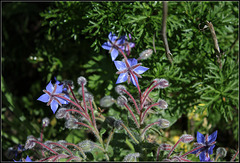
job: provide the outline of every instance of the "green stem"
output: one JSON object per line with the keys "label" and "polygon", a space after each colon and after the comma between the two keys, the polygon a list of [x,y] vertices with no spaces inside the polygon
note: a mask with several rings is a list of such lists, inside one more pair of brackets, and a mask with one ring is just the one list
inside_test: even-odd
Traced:
{"label": "green stem", "polygon": [[130,136],[135,142],[135,143],[139,144],[138,140],[136,140],[136,139],[132,134],[128,128],[122,123],[121,122],[121,126],[127,131]]}

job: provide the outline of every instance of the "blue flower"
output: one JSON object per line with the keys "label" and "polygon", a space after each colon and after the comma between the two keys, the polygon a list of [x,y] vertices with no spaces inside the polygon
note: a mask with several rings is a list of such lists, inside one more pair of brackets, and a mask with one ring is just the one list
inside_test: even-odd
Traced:
{"label": "blue flower", "polygon": [[54,86],[52,85],[51,80],[47,86],[46,85],[46,90],[44,90],[42,91],[46,94],[41,95],[37,100],[41,101],[48,104],[46,105],[48,106],[50,105],[53,112],[55,114],[56,111],[58,107],[58,105],[62,106],[62,104],[67,104],[69,103],[65,100],[55,96],[56,95],[62,96],[69,99],[69,97],[63,93],[62,94],[63,89],[63,85],[59,85],[59,83],[61,82],[57,81]]}
{"label": "blue flower", "polygon": [[209,137],[208,134],[204,137],[201,133],[197,132],[197,142],[199,142],[194,144],[197,146],[196,148],[200,147],[201,148],[195,151],[191,153],[193,154],[196,154],[196,156],[199,156],[200,161],[210,161],[210,156],[208,155],[213,154],[213,149],[215,146],[217,135],[217,131],[213,132]]}
{"label": "blue flower", "polygon": [[[138,74],[141,74],[148,70],[150,68],[148,68],[141,66],[140,67],[141,63],[137,63],[137,59],[133,58],[127,60],[128,64],[124,63],[126,62],[118,61],[114,61],[114,63],[118,71],[117,74],[120,74],[117,80],[116,84],[124,82],[128,80],[128,85],[130,82],[131,81],[136,87],[137,85],[133,77],[133,74],[136,79],[138,83],[138,77],[143,78]],[[128,66],[129,64],[129,68]]]}
{"label": "blue flower", "polygon": [[102,48],[110,51],[108,52],[112,54],[111,55],[112,61],[114,61],[118,55],[118,49],[121,48],[122,50],[123,46],[124,42],[125,44],[125,36],[122,36],[119,38],[111,32],[110,33],[108,36],[109,40],[102,45]]}
{"label": "blue flower", "polygon": [[[24,162],[32,162],[32,161],[29,156],[27,156]],[[15,163],[16,162],[22,162],[22,159],[21,159],[18,161],[17,161],[13,159]]]}

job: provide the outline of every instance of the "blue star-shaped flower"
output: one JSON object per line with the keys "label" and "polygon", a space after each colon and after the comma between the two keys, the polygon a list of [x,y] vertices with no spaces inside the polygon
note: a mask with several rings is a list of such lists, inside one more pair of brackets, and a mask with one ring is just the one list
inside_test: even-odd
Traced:
{"label": "blue star-shaped flower", "polygon": [[51,108],[54,114],[55,114],[56,111],[58,107],[58,105],[62,106],[62,104],[67,104],[69,103],[65,100],[55,96],[55,95],[59,95],[69,99],[69,97],[63,93],[62,94],[63,89],[63,85],[59,85],[60,82],[58,80],[53,87],[53,85],[50,80],[48,85],[46,86],[46,90],[44,90],[42,91],[46,94],[41,95],[37,100],[41,101],[48,104],[47,105],[47,106],[51,105]]}
{"label": "blue star-shaped flower", "polygon": [[[32,161],[29,156],[27,156],[24,162],[32,162]],[[16,162],[22,162],[22,159],[21,159],[18,161],[17,161],[13,159],[15,163]]]}
{"label": "blue star-shaped flower", "polygon": [[118,49],[121,48],[122,50],[123,46],[124,42],[125,44],[125,36],[122,36],[119,38],[111,32],[110,33],[108,36],[109,40],[102,45],[102,48],[110,51],[108,52],[112,54],[111,55],[112,61],[114,61],[118,55]]}
{"label": "blue star-shaped flower", "polygon": [[209,137],[208,134],[204,137],[201,133],[197,132],[197,142],[199,142],[194,144],[198,147],[195,148],[199,147],[203,147],[193,152],[192,153],[192,154],[196,154],[196,156],[199,156],[200,161],[206,161],[210,159],[209,155],[212,154],[213,154],[213,149],[215,146],[217,135],[217,131],[213,132]]}
{"label": "blue star-shaped flower", "polygon": [[[150,68],[148,68],[141,66],[140,67],[141,63],[136,63],[138,62],[137,59],[133,58],[132,59],[128,59],[128,64],[124,63],[126,62],[118,61],[114,61],[114,63],[118,71],[117,74],[120,74],[117,80],[116,84],[124,82],[127,80],[129,85],[130,81],[137,87],[137,84],[134,79],[132,75],[133,73],[138,83],[138,77],[143,78],[138,74],[141,74],[148,70]],[[129,68],[128,66],[129,64]]]}

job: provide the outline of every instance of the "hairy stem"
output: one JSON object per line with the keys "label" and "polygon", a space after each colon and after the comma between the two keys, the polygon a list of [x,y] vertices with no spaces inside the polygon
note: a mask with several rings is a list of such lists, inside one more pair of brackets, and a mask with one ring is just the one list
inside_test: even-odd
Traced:
{"label": "hairy stem", "polygon": [[165,1],[163,1],[163,10],[162,25],[162,36],[164,44],[165,52],[166,52],[166,56],[171,64],[173,63],[173,61],[170,55],[171,55],[171,53],[169,49],[168,40],[167,42],[166,28],[166,24],[168,9],[167,2]]}

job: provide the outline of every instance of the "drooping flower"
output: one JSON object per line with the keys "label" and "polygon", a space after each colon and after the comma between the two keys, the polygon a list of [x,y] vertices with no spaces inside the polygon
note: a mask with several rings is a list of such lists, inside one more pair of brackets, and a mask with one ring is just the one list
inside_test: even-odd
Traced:
{"label": "drooping flower", "polygon": [[69,97],[63,93],[62,94],[63,89],[63,85],[59,85],[59,83],[61,82],[57,81],[54,86],[52,85],[51,80],[47,86],[46,85],[46,90],[44,90],[42,91],[46,94],[41,95],[37,100],[41,101],[48,104],[46,105],[48,106],[50,105],[53,112],[55,114],[56,111],[58,107],[58,105],[62,106],[62,104],[67,104],[69,103],[65,100],[55,96],[56,95],[62,96],[69,99]]}
{"label": "drooping flower", "polygon": [[205,138],[201,133],[197,132],[197,142],[199,142],[194,144],[197,146],[196,148],[200,147],[201,148],[191,153],[192,154],[196,154],[196,156],[199,156],[200,161],[210,161],[210,156],[208,155],[213,154],[213,149],[215,146],[217,135],[217,131],[213,132],[209,137],[207,133],[205,136]]}
{"label": "drooping flower", "polygon": [[[127,66],[125,62],[121,61],[114,61],[114,63],[118,71],[117,74],[120,74],[117,80],[116,84],[121,83],[127,81],[129,85],[130,81],[136,86],[137,86],[137,84],[134,79],[135,76],[137,83],[138,81],[138,77],[143,78],[138,74],[142,74],[149,69],[149,68],[141,66],[140,67],[141,63],[137,63],[138,61],[134,58],[130,58],[132,59],[128,59],[127,61],[129,65],[129,67]],[[134,78],[133,76],[134,74]]]}
{"label": "drooping flower", "polygon": [[118,51],[119,48],[123,49],[123,45],[125,42],[125,36],[122,36],[119,38],[115,35],[110,32],[108,36],[109,40],[102,45],[102,48],[110,51],[108,52],[112,54],[111,55],[112,61],[114,61],[118,55],[119,52]]}

